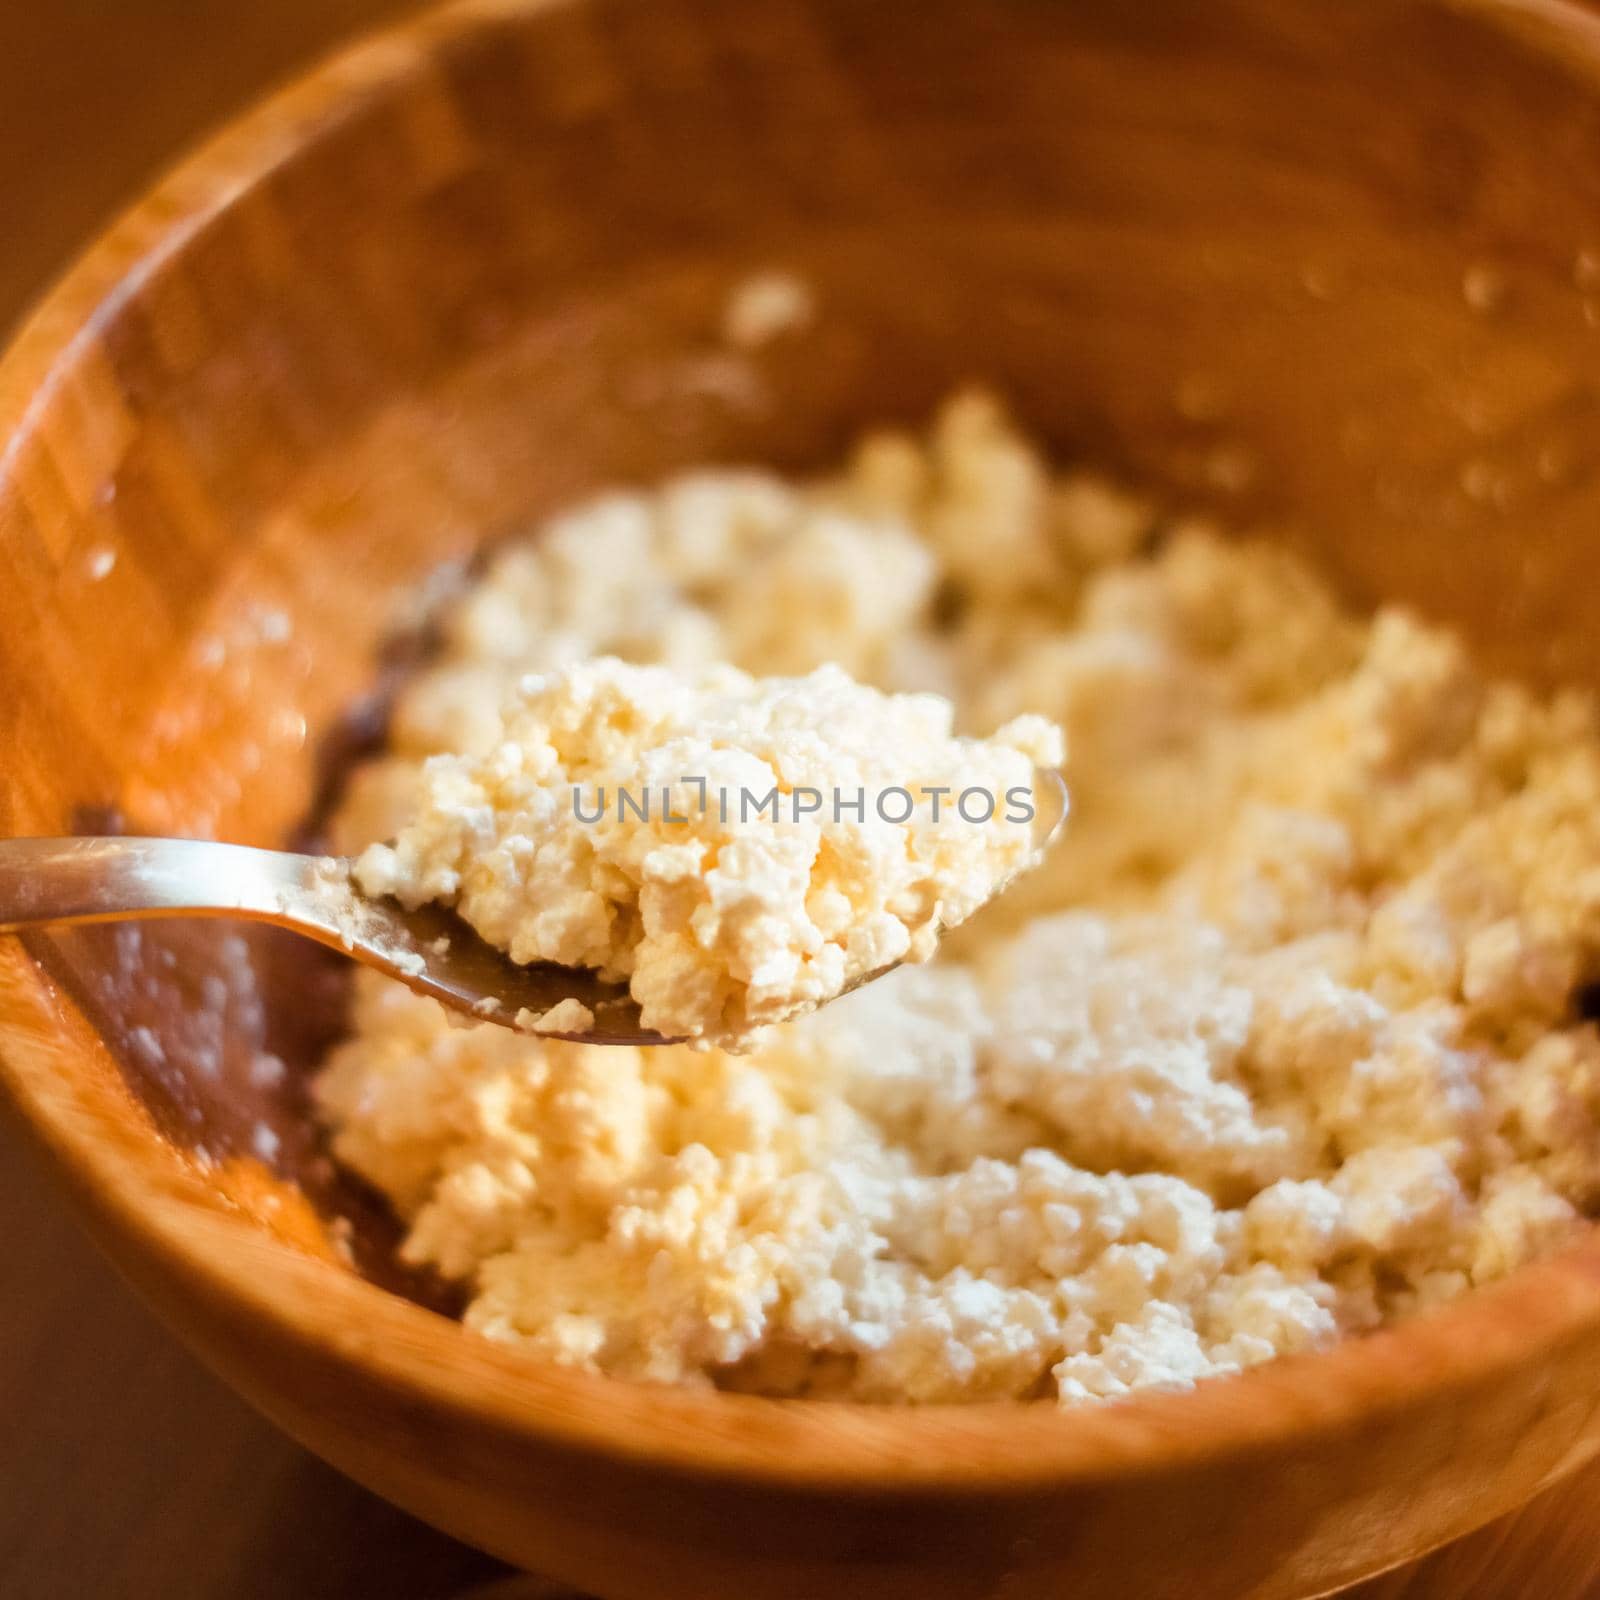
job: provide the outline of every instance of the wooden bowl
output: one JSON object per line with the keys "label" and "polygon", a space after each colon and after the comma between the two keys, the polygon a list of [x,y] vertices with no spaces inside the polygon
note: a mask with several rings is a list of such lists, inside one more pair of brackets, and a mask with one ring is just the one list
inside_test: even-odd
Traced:
{"label": "wooden bowl", "polygon": [[[0,833],[102,825],[282,842],[313,807],[341,714],[373,684],[394,618],[427,573],[577,492],[717,458],[826,463],[865,422],[919,417],[963,378],[993,381],[1049,444],[1242,516],[1282,516],[1356,599],[1394,595],[1464,626],[1495,664],[1537,676],[1600,677],[1600,22],[1548,0],[921,1],[914,7],[827,0],[492,0],[433,15],[344,55],[207,146],[110,232],[36,313],[0,370]],[[0,1079],[110,1256],[202,1357],[301,1441],[373,1488],[470,1542],[610,1597],[1292,1597],[1321,1592],[1413,1556],[1504,1511],[1600,1450],[1600,1240],[1397,1330],[1182,1394],[1063,1414],[1044,1404],[896,1410],[637,1388],[527,1361],[383,1286],[384,1222],[328,1173],[304,1117],[303,1072],[328,1032],[322,973],[278,941],[221,937],[214,926],[0,941]],[[716,332],[729,289],[766,265],[800,272],[817,290],[818,325],[751,357],[729,354]],[[370,1279],[342,1264],[333,1230],[351,1231]]]}

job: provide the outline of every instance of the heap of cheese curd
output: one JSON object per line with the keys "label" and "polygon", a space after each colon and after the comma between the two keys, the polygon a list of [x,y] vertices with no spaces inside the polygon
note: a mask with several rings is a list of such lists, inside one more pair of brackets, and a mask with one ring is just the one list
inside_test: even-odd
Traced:
{"label": "heap of cheese curd", "polygon": [[1036,859],[1034,769],[1061,763],[1061,734],[1040,716],[1016,717],[985,741],[953,737],[951,702],[933,694],[889,694],[857,684],[831,664],[802,677],[758,679],[725,664],[683,672],[605,657],[522,679],[501,707],[501,729],[481,753],[437,753],[419,773],[412,808],[393,841],[369,845],[355,865],[356,880],[368,894],[451,904],[476,931],[520,963],[553,962],[628,981],[644,1027],[665,1036],[740,1045],[753,1030],[814,1009],[886,967],[932,956],[941,930],[956,927]]}
{"label": "heap of cheese curd", "polygon": [[927,436],[872,434],[834,479],[795,484],[761,472],[694,473],[649,492],[600,495],[504,550],[445,620],[443,651],[400,701],[388,754],[356,776],[338,828],[345,851],[396,836],[435,755],[484,757],[519,681],[606,656],[692,675],[716,663],[792,677],[827,663],[885,691],[936,691],[955,702],[959,731],[980,738],[1025,714],[1065,728],[1073,821],[1047,859],[917,964],[762,1035],[752,1051],[596,1048],[450,1024],[435,1004],[362,973],[352,1035],[334,1051],[316,1091],[336,1156],[387,1194],[408,1227],[404,1253],[465,1285],[469,1326],[541,1357],[627,1378],[895,1403],[1051,1396],[1066,1405],[1224,1375],[1443,1303],[1563,1244],[1600,1202],[1600,1038],[1580,999],[1600,972],[1600,728],[1586,696],[1541,697],[1483,676],[1452,634],[1397,608],[1358,618],[1285,550],[1176,518],[1090,475],[1051,470],[990,399],[964,394],[944,408]]}

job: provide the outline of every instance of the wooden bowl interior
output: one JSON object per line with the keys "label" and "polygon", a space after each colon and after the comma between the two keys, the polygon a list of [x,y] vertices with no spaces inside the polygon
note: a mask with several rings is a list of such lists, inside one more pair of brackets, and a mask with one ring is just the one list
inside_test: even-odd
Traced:
{"label": "wooden bowl interior", "polygon": [[[205,172],[126,224],[13,355],[0,408],[18,423],[0,468],[0,835],[103,826],[282,843],[313,811],[331,759],[429,576],[577,494],[710,461],[758,461],[800,471],[828,464],[865,424],[920,419],[958,383],[991,383],[1063,460],[1083,459],[1303,542],[1356,601],[1397,597],[1464,626],[1495,665],[1536,677],[1595,680],[1600,663],[1594,443],[1600,432],[1600,102],[1582,21],[1553,34],[1535,6],[1203,0],[893,7],[838,0],[480,5],[339,65],[214,151]],[[366,1268],[382,1279],[386,1222],[331,1176],[305,1118],[303,1075],[337,1023],[337,989],[320,963],[279,940],[155,925],[29,941],[64,1015],[80,1010],[74,1069],[125,1089],[226,1210],[244,1206],[294,1248],[325,1252],[328,1219],[353,1217]],[[814,286],[820,317],[807,334],[739,355],[717,336],[725,297],[749,272],[791,270]],[[57,321],[100,306],[70,340]]]}

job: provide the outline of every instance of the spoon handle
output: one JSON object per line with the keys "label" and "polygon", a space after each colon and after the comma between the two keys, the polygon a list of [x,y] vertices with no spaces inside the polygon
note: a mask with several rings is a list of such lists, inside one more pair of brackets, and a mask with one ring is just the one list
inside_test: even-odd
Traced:
{"label": "spoon handle", "polygon": [[0,839],[0,935],[32,927],[172,916],[240,917],[283,926],[343,952],[474,1019],[526,1027],[564,1000],[577,999],[591,1015],[588,1026],[551,1036],[603,1044],[659,1044],[664,1040],[644,1027],[625,984],[601,981],[594,972],[514,963],[440,906],[407,909],[395,902],[369,900],[351,883],[346,862],[224,843],[155,837]]}
{"label": "spoon handle", "polygon": [[124,837],[34,838],[0,840],[0,933],[46,924],[88,923],[175,914],[261,917],[277,921],[293,916],[312,858],[210,841]]}

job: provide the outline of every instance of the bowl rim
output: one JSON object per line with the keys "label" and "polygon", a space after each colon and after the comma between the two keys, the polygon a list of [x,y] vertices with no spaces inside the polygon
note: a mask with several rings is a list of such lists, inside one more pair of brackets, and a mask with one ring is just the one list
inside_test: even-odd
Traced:
{"label": "bowl rim", "polygon": [[[682,1475],[886,1500],[917,1495],[1021,1494],[1256,1458],[1286,1445],[1313,1446],[1494,1388],[1532,1363],[1594,1340],[1600,1328],[1600,1227],[1563,1252],[1414,1320],[1176,1393],[1146,1392],[1111,1403],[1063,1410],[1050,1401],[886,1406],[647,1385],[566,1368],[494,1343],[332,1264],[272,1240],[256,1223],[198,1204],[205,1178],[161,1139],[122,1084],[105,1044],[68,1012],[20,939],[0,939],[0,1077],[27,1130],[103,1234],[158,1261],[170,1281],[352,1374],[384,1381],[413,1404],[526,1441]],[[90,243],[20,324],[0,362],[0,490],[91,341],[147,279],[247,192],[325,132],[427,75],[450,42],[502,21],[515,23],[581,0],[454,0],[348,43],[199,143]],[[1491,22],[1600,89],[1600,18],[1565,0],[1427,0]]]}

